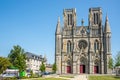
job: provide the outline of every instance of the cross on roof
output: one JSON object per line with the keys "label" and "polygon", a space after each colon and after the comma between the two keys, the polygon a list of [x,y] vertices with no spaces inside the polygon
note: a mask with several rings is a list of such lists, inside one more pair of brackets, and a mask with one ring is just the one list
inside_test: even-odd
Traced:
{"label": "cross on roof", "polygon": [[82,18],[81,23],[83,27],[84,24],[84,20]]}

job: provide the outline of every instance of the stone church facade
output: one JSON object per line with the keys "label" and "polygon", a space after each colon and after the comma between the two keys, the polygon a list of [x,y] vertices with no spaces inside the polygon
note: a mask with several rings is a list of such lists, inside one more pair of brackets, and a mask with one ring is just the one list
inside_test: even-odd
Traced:
{"label": "stone church facade", "polygon": [[56,74],[79,74],[83,73],[90,74],[107,74],[111,72],[111,71],[108,66],[109,59],[111,58],[111,32],[108,18],[106,15],[105,25],[103,25],[102,18],[102,9],[98,7],[94,7],[96,8],[90,8],[89,11],[88,26],[84,26],[84,22],[82,19],[81,24],[81,26],[77,26],[76,21],[76,9],[64,9],[63,12],[64,22],[64,26],[61,26],[60,22],[60,18],[58,18],[55,35],[55,60],[57,68]]}

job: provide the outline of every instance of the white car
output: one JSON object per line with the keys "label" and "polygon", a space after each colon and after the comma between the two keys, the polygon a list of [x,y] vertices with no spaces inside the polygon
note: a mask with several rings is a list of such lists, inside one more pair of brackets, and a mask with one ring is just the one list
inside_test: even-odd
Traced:
{"label": "white car", "polygon": [[2,74],[2,77],[16,77],[16,75],[14,74]]}

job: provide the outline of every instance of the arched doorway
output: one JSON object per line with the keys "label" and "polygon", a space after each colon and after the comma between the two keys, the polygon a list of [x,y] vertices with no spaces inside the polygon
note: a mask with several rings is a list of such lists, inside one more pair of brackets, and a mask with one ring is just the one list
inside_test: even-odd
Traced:
{"label": "arched doorway", "polygon": [[85,58],[83,56],[80,60],[80,73],[85,73],[86,71],[86,63],[87,63]]}
{"label": "arched doorway", "polygon": [[69,59],[67,62],[67,73],[71,73],[71,63]]}
{"label": "arched doorway", "polygon": [[95,61],[94,64],[94,73],[97,74],[99,73],[99,61]]}

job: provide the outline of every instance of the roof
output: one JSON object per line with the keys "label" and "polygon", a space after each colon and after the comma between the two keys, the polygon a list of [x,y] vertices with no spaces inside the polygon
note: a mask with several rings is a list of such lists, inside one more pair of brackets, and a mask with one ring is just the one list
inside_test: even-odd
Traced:
{"label": "roof", "polygon": [[101,7],[91,7],[93,8],[89,8],[89,12],[90,10],[97,11],[101,10]]}
{"label": "roof", "polygon": [[61,34],[61,30],[60,23],[60,17],[58,17],[57,27],[56,30],[56,34]]}
{"label": "roof", "polygon": [[43,60],[42,55],[38,55],[28,52],[25,53],[27,58],[33,59],[42,60],[42,58]]}
{"label": "roof", "polygon": [[70,8],[68,9],[64,9],[63,12],[76,12],[76,8]]}
{"label": "roof", "polygon": [[105,32],[111,32],[109,23],[108,18],[108,16],[106,16],[105,26],[104,31]]}

